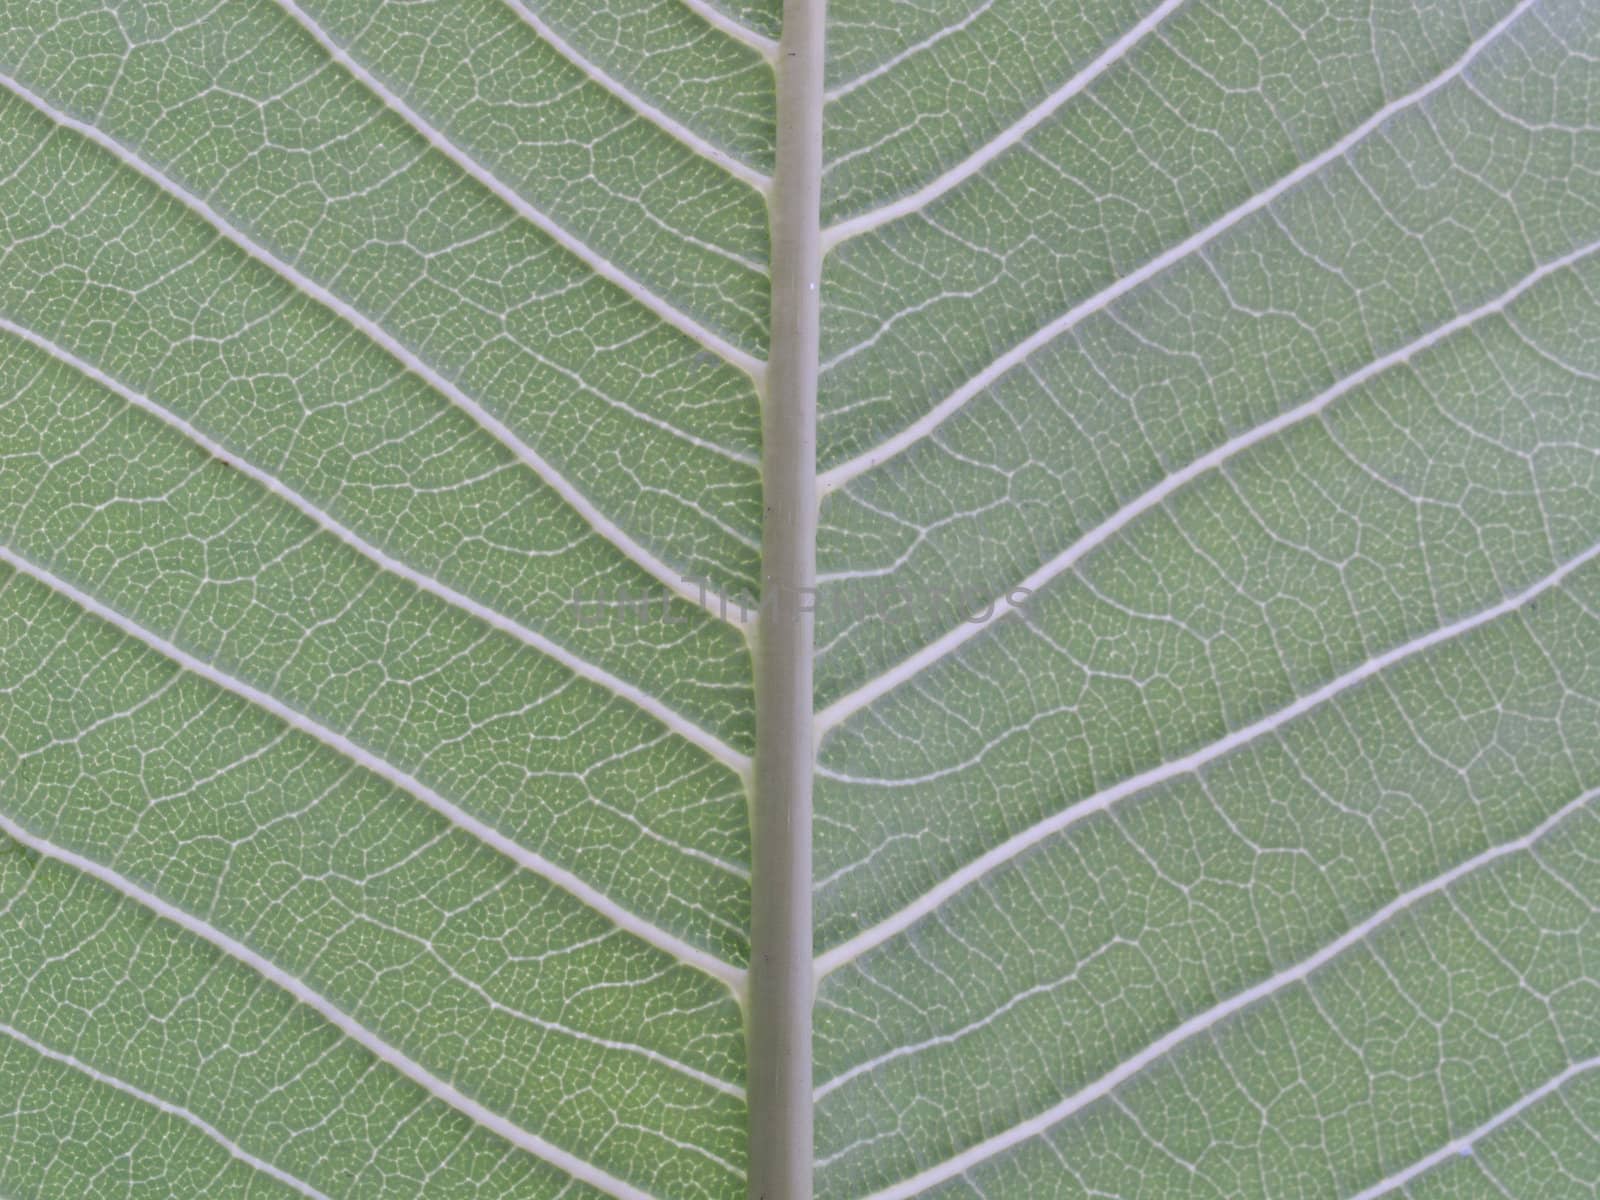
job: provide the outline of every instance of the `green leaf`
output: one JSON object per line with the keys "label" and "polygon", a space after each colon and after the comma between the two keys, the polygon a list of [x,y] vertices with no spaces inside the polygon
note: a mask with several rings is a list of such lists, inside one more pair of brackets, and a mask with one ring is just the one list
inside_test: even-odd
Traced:
{"label": "green leaf", "polygon": [[[26,5],[0,2],[0,1197],[738,1197],[999,1197],[1593,1197],[1600,1152],[1600,13],[1594,0],[1317,3],[832,0],[820,58],[818,0],[303,0]],[[814,582],[814,615],[783,608]]]}

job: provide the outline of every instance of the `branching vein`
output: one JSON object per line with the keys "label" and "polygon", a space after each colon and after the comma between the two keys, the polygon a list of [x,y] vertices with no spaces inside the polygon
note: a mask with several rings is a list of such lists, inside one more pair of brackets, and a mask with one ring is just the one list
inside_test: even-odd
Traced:
{"label": "branching vein", "polygon": [[703,588],[640,544],[504,423],[397,340],[380,325],[248,237],[202,199],[189,192],[94,126],[60,111],[10,77],[0,73],[0,85],[66,129],[95,143],[206,221],[228,241],[355,328],[469,416],[513,453],[599,534],[679,597],[693,602],[719,618],[740,626],[746,624],[743,607],[708,588]]}
{"label": "branching vein", "polygon": [[160,637],[45,568],[0,545],[0,560],[48,587],[90,613],[210,683],[272,714],[291,728],[308,735],[445,817],[448,821],[527,870],[557,886],[622,929],[686,964],[724,982],[736,996],[742,993],[744,971],[628,911],[571,871],[529,850],[467,812],[420,781],[337,732],[327,728],[270,695],[226,673]]}

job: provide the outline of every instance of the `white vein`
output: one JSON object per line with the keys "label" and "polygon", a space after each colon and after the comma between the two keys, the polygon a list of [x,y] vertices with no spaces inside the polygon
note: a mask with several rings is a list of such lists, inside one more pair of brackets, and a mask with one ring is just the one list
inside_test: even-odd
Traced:
{"label": "white vein", "polygon": [[[967,1037],[986,1028],[1035,997],[1050,994],[1075,981],[1094,963],[1120,945],[1126,944],[1126,940],[1119,936],[1108,940],[1076,964],[1066,976],[1037,983],[1013,994],[1002,1004],[980,1018],[950,1032],[938,1034],[917,1042],[903,1044],[845,1069],[814,1089],[813,1098],[818,1104],[829,1094],[860,1076],[870,1074],[891,1062],[924,1053],[938,1047],[958,1044]],[[826,1160],[831,1161],[848,1153],[848,1148]]]}
{"label": "white vein", "polygon": [[218,458],[226,459],[233,467],[384,570],[398,576],[566,667],[579,677],[629,702],[740,775],[749,771],[750,758],[691,721],[643,689],[582,658],[551,639],[406,564],[361,537],[274,476],[258,468],[181,417],[46,338],[1,316],[0,329],[32,344],[56,360],[90,378],[139,410],[150,414]]}
{"label": "white vein", "polygon": [[962,32],[992,8],[996,0],[983,0],[980,4],[956,22],[945,25],[929,36],[902,48],[885,60],[847,82],[825,92],[824,101],[830,103],[841,100],[857,89],[886,74],[905,61],[921,54],[950,37]]}
{"label": "white vein", "polygon": [[703,347],[757,379],[761,377],[765,364],[759,359],[731,343],[655,293],[555,222],[459,148],[356,60],[292,0],[276,1],[329,55],[423,137],[435,149],[594,272],[628,294],[635,302]]}
{"label": "white vein", "polygon": [[[374,546],[288,486],[157,403],[127,387],[84,359],[2,316],[0,330],[20,338],[109,389],[131,405],[170,426],[216,458],[226,459],[237,470],[295,509],[374,564],[521,642],[591,683],[627,701],[741,776],[749,772],[751,759],[637,686],[582,658],[533,630]],[[740,870],[724,862],[716,862],[724,870]]]}
{"label": "white vein", "polygon": [[[1340,954],[1368,938],[1380,926],[1433,895],[1440,893],[1464,876],[1506,856],[1529,849],[1558,824],[1590,803],[1600,791],[1591,790],[1564,805],[1525,836],[1482,852],[1391,901],[1315,953],[1180,1024],[1147,1047],[1050,1108],[964,1150],[957,1155],[873,1195],[867,1200],[900,1200],[960,1174],[1030,1138],[1035,1137],[1111,1092],[1125,1081],[1191,1038],[1207,1033],[1232,1014],[1306,978]],[[1593,1064],[1592,1060],[1565,1071],[1562,1079]],[[1461,1140],[1468,1142],[1485,1131],[1481,1129]]]}
{"label": "white vein", "polygon": [[822,232],[822,245],[824,253],[841,243],[877,227],[917,211],[975,174],[1018,142],[1122,58],[1186,0],[1166,0],[1116,40],[1073,77],[1002,132],[961,161],[915,191],[881,207],[837,223]]}
{"label": "white vein", "polygon": [[194,195],[94,126],[64,113],[11,77],[0,72],[0,85],[64,128],[90,140],[207,222],[230,243],[355,328],[471,417],[512,452],[605,540],[674,593],[737,627],[747,624],[738,607],[716,592],[694,586],[682,574],[638,543],[510,428],[387,332],[383,327],[251,239],[198,196]]}
{"label": "white vein", "polygon": [[12,1039],[45,1059],[66,1066],[98,1083],[109,1087],[188,1124],[223,1149],[233,1158],[260,1172],[273,1178],[312,1200],[331,1200],[324,1193],[266,1161],[245,1151],[214,1126],[194,1113],[99,1070],[71,1055],[54,1050],[8,1024],[0,1022],[0,1034]]}
{"label": "white vein", "polygon": [[653,1200],[648,1193],[530,1132],[480,1104],[366,1028],[319,993],[254,950],[95,861],[43,839],[0,814],[0,831],[36,852],[63,863],[95,879],[244,964],[313,1010],[386,1064],[440,1100],[507,1141],[607,1193],[625,1200]]}
{"label": "white vein", "polygon": [[1350,1200],[1372,1200],[1404,1185],[1417,1176],[1453,1158],[1470,1154],[1476,1143],[1561,1088],[1578,1076],[1600,1067],[1600,1055],[1572,1064],[1547,1082],[1522,1097],[1468,1133],[1452,1140],[1413,1164],[1355,1195]]}
{"label": "white vein", "polygon": [[481,841],[523,868],[547,880],[623,930],[680,961],[721,981],[738,997],[742,996],[745,972],[620,906],[573,872],[524,847],[467,812],[414,777],[337,732],[327,728],[265,692],[231,676],[154,633],[65,580],[5,546],[0,546],[0,560],[48,587],[110,625],[215,686],[266,711],[298,731],[308,735],[437,812],[455,826]]}
{"label": "white vein", "polygon": [[615,97],[640,116],[700,156],[716,164],[736,178],[764,194],[770,190],[771,177],[754,169],[732,154],[714,144],[632,90],[584,56],[522,0],[506,0],[507,4],[539,37],[580,70],[591,80]]}
{"label": "white vein", "polygon": [[880,697],[910,680],[984,631],[993,622],[1026,605],[1031,596],[1134,521],[1200,475],[1214,469],[1250,447],[1318,414],[1335,400],[1387,370],[1400,365],[1485,318],[1502,313],[1524,293],[1549,276],[1576,264],[1600,249],[1598,240],[1543,264],[1495,299],[1457,316],[1407,344],[1369,362],[1309,400],[1217,446],[1124,505],[1016,585],[1005,595],[995,599],[988,622],[963,622],[889,670],[827,706],[816,718],[818,737]]}
{"label": "white vein", "polygon": [[1109,307],[1114,301],[1212,241],[1330,163],[1342,157],[1381,125],[1459,77],[1485,48],[1537,1],[1521,0],[1514,9],[1476,40],[1461,58],[1423,86],[1387,104],[1337,142],[1208,225],[1075,306],[997,358],[916,421],[872,449],[819,475],[819,490],[825,494],[904,451],[930,433],[977,395],[1022,361],[1087,318]]}
{"label": "white vein", "polygon": [[[1430,631],[1374,657],[1297,700],[1190,753],[1130,777],[1023,830],[957,870],[905,907],[816,958],[819,978],[893,938],[941,906],[946,900],[1055,834],[1133,794],[1187,775],[1271,732],[1405,660],[1513,612],[1553,588],[1600,555],[1598,542],[1523,590],[1487,608]],[[916,780],[860,780],[878,786],[917,786]]]}
{"label": "white vein", "polygon": [[776,63],[779,46],[776,40],[761,34],[729,16],[708,0],[678,0],[683,6],[712,28],[754,50],[770,63]]}

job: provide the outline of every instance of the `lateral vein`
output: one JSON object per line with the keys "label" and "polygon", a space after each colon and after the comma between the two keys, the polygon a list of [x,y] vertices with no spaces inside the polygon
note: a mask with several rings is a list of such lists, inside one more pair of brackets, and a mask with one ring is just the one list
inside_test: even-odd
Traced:
{"label": "lateral vein", "polygon": [[1066,82],[1018,120],[960,162],[905,197],[836,223],[822,232],[823,253],[852,238],[917,211],[972,176],[1019,141],[1121,59],[1187,0],[1165,0]]}
{"label": "lateral vein", "polygon": [[709,351],[759,380],[766,366],[762,360],[731,343],[655,293],[535,207],[470,156],[458,149],[449,139],[370,72],[305,13],[294,0],[276,1],[331,57],[425,139],[435,149],[595,273],[617,287],[651,313]]}
{"label": "lateral vein", "polygon": [[379,1059],[430,1094],[507,1141],[620,1200],[655,1200],[648,1193],[525,1129],[468,1096],[378,1036],[312,988],[244,944],[141,887],[102,864],[31,833],[4,815],[0,815],[0,831],[36,852],[73,867],[244,964],[316,1012]]}
{"label": "lateral vein", "polygon": [[978,5],[954,23],[945,25],[932,34],[910,45],[904,46],[883,61],[846,82],[826,90],[824,96],[825,103],[834,103],[842,100],[854,91],[893,70],[902,63],[927,51],[947,39],[963,31],[994,7],[996,0],[980,0]]}
{"label": "lateral vein", "polygon": [[691,150],[764,195],[770,190],[771,177],[755,169],[728,151],[717,146],[657,106],[640,96],[583,55],[540,17],[527,0],[505,0],[509,7],[543,41],[597,84],[637,114]]}
{"label": "lateral vein", "polygon": [[1356,1194],[1351,1200],[1373,1200],[1402,1186],[1413,1178],[1451,1158],[1469,1152],[1477,1142],[1564,1086],[1578,1076],[1600,1067],[1600,1056],[1595,1056],[1572,1064],[1542,1085],[1529,1092],[1466,1134],[1450,1140],[1415,1163]]}
{"label": "lateral vein", "polygon": [[311,737],[435,811],[456,826],[520,866],[566,892],[621,929],[680,961],[723,982],[737,996],[742,995],[744,971],[629,911],[571,871],[530,850],[464,810],[422,782],[338,732],[331,730],[267,693],[224,672],[156,634],[62,578],[1,544],[0,561],[45,585],[103,621],[208,682],[268,712],[296,730]]}
{"label": "lateral vein", "polygon": [[[984,853],[890,916],[817,957],[815,970],[819,979],[906,930],[956,894],[1049,837],[1129,796],[1191,773],[1277,729],[1406,659],[1511,613],[1558,585],[1573,573],[1600,556],[1598,542],[1525,589],[1485,609],[1428,632],[1376,656],[1295,701],[1199,749],[1128,778],[1029,827]],[[913,781],[867,781],[883,786],[917,786]]]}
{"label": "lateral vein", "polygon": [[0,1021],[0,1034],[17,1042],[42,1058],[66,1066],[98,1083],[132,1097],[186,1123],[225,1150],[230,1156],[255,1170],[273,1178],[312,1200],[332,1200],[323,1192],[242,1148],[214,1126],[188,1109],[157,1096],[98,1069],[69,1054],[55,1050],[6,1023]]}
{"label": "lateral vein", "polygon": [[57,109],[16,80],[0,72],[0,85],[60,126],[88,139],[204,220],[226,240],[361,333],[469,416],[511,451],[607,541],[674,593],[739,628],[748,626],[741,607],[714,591],[694,586],[682,574],[642,546],[511,429],[371,319],[237,229],[207,202],[190,192],[94,126]]}
{"label": "lateral vein", "polygon": [[751,759],[643,689],[586,660],[542,634],[401,561],[360,536],[280,480],[213,439],[181,417],[46,338],[2,316],[0,329],[29,343],[119,396],[123,401],[156,418],[214,456],[228,460],[235,469],[311,520],[314,524],[387,571],[515,639],[644,712],[736,773],[748,771]]}
{"label": "lateral vein", "polygon": [[819,475],[819,486],[824,494],[894,457],[923,438],[966,405],[968,401],[1028,357],[1130,291],[1192,254],[1331,162],[1337,160],[1399,112],[1415,104],[1460,76],[1479,54],[1537,1],[1521,0],[1516,7],[1470,46],[1464,56],[1423,86],[1383,106],[1343,138],[1213,222],[1080,303],[999,356],[923,416],[872,449]]}
{"label": "lateral vein", "polygon": [[[966,1171],[1061,1122],[1102,1097],[1191,1038],[1206,1033],[1229,1016],[1305,979],[1338,955],[1364,940],[1388,921],[1493,861],[1529,849],[1561,822],[1600,795],[1600,790],[1589,790],[1560,808],[1525,836],[1484,851],[1398,897],[1308,957],[1188,1019],[1127,1060],[1049,1108],[908,1179],[872,1194],[867,1200],[901,1200]],[[1600,1059],[1591,1059],[1568,1068],[1558,1080],[1594,1066]],[[1468,1142],[1488,1131],[1482,1127],[1460,1141]],[[1526,1102],[1559,1084],[1553,1083],[1525,1098]],[[1499,1119],[1509,1119],[1514,1110],[1506,1110]],[[1378,1194],[1369,1190],[1362,1197]]]}
{"label": "lateral vein", "polygon": [[1064,573],[1092,550],[1108,541],[1138,517],[1161,504],[1182,487],[1253,446],[1318,414],[1341,396],[1488,317],[1502,313],[1523,294],[1549,276],[1576,265],[1600,249],[1598,240],[1543,264],[1495,299],[1457,316],[1407,344],[1373,360],[1301,404],[1217,446],[1124,505],[994,601],[989,621],[962,623],[890,669],[818,712],[818,732],[825,732],[940,661],[1000,619],[1023,605],[1010,599],[1021,592],[1025,599]]}

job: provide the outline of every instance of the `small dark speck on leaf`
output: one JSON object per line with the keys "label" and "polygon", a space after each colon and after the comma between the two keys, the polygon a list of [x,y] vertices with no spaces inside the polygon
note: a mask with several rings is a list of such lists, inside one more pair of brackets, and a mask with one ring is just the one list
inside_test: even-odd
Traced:
{"label": "small dark speck on leaf", "polygon": [[695,353],[692,360],[693,364],[699,366],[705,366],[714,365],[717,361],[717,356],[709,350],[702,350]]}

